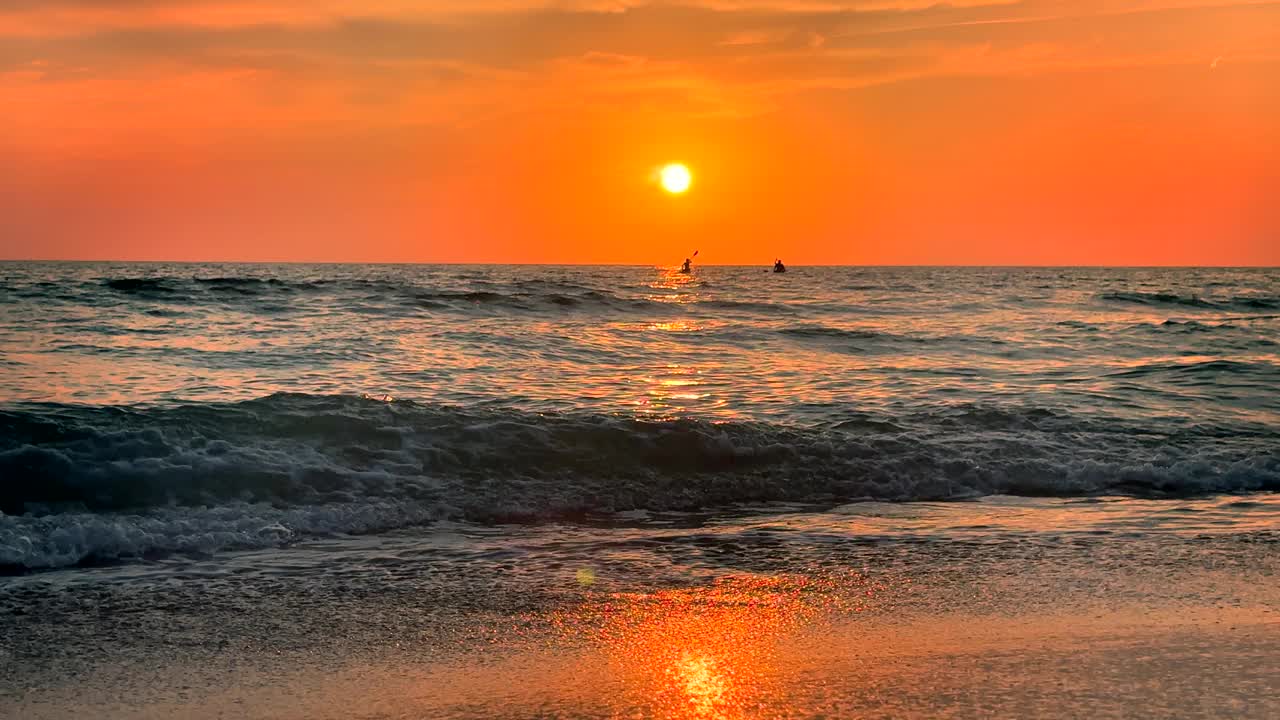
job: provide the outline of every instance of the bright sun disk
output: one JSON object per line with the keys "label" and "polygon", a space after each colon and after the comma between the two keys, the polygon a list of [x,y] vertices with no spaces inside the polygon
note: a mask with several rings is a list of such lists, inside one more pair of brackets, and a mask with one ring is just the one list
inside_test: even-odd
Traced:
{"label": "bright sun disk", "polygon": [[684,164],[674,163],[662,167],[660,171],[660,179],[662,187],[668,192],[678,194],[685,192],[691,186],[692,178],[690,170]]}

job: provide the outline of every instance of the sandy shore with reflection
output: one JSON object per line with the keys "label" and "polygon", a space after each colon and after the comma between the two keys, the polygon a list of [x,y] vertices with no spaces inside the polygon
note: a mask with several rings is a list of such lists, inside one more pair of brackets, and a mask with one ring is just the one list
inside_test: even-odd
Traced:
{"label": "sandy shore with reflection", "polygon": [[[531,718],[554,717],[704,719],[834,717],[1276,717],[1280,704],[1272,690],[1280,656],[1280,619],[1272,607],[1204,604],[1161,610],[1106,599],[1087,614],[951,613],[945,606],[885,613],[903,592],[853,572],[822,578],[789,574],[725,576],[706,586],[642,592],[594,592],[589,573],[576,576],[584,586],[580,603],[552,611],[521,614],[482,628],[465,641],[467,652],[393,653],[365,659],[336,657],[283,672],[259,673],[262,657],[214,679],[196,668],[150,668],[149,684],[181,690],[127,703],[99,702],[91,693],[28,697],[23,717],[66,717],[76,708],[95,716],[307,718]],[[489,636],[478,653],[475,638]]]}
{"label": "sandy shore with reflection", "polygon": [[354,669],[336,698],[376,688],[388,697],[370,716],[401,717],[552,717],[733,719],[840,717],[1275,717],[1280,701],[1268,693],[1280,664],[1280,618],[1259,609],[1202,608],[1197,612],[1141,612],[1133,608],[1092,616],[941,616],[886,623],[859,621],[860,599],[805,578],[736,578],[707,589],[619,597],[555,618],[561,632],[486,663],[408,669],[372,666]]}

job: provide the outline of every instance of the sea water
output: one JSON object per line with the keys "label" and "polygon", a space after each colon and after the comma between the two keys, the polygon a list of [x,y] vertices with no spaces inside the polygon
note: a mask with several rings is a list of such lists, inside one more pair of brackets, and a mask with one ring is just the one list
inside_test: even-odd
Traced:
{"label": "sea water", "polygon": [[423,527],[440,520],[537,522],[619,512],[712,510],[746,503],[957,500],[988,496],[1172,498],[1280,490],[1280,273],[1269,269],[897,268],[795,267],[783,276],[754,267],[700,267],[690,276],[655,267],[260,265],[5,263],[0,272],[0,567],[23,569],[282,544],[310,536]]}
{"label": "sea water", "polygon": [[495,639],[476,636],[534,613],[560,629],[601,625],[547,620],[592,598],[648,597],[746,583],[748,597],[790,598],[835,583],[845,609],[892,613],[915,602],[929,608],[1045,608],[1119,598],[1176,610],[1182,603],[1274,604],[1280,500],[1280,273],[1273,269],[946,268],[696,267],[691,275],[660,267],[24,263],[0,263],[0,569],[0,612],[15,613],[8,652],[23,677],[77,677],[123,643],[149,668],[184,636],[211,659],[229,642],[239,658],[294,650],[349,657],[381,647],[481,647]]}

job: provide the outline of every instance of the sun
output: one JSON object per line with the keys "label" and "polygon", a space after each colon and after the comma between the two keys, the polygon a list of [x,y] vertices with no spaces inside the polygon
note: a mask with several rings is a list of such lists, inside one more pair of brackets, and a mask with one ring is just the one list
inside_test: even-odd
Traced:
{"label": "sun", "polygon": [[663,166],[659,172],[661,185],[668,193],[679,194],[686,192],[692,184],[692,175],[688,167],[682,164],[674,163]]}

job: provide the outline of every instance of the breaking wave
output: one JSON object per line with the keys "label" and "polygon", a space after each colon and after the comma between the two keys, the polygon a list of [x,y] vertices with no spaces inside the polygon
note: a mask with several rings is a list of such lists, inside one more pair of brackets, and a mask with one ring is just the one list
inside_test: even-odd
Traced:
{"label": "breaking wave", "polygon": [[624,416],[457,407],[343,396],[280,394],[245,402],[146,408],[40,405],[0,413],[0,565],[22,569],[164,554],[279,545],[314,534],[368,532],[446,519],[481,522],[536,521],[629,510],[689,510],[770,501],[828,502],[864,498],[902,501],[960,499],[992,494],[1059,496],[1118,494],[1154,497],[1280,489],[1280,436],[1264,426],[1170,425],[1160,432],[1110,419],[1072,416],[1046,409],[961,405],[892,417],[856,412],[820,427],[681,419],[654,421]]}

